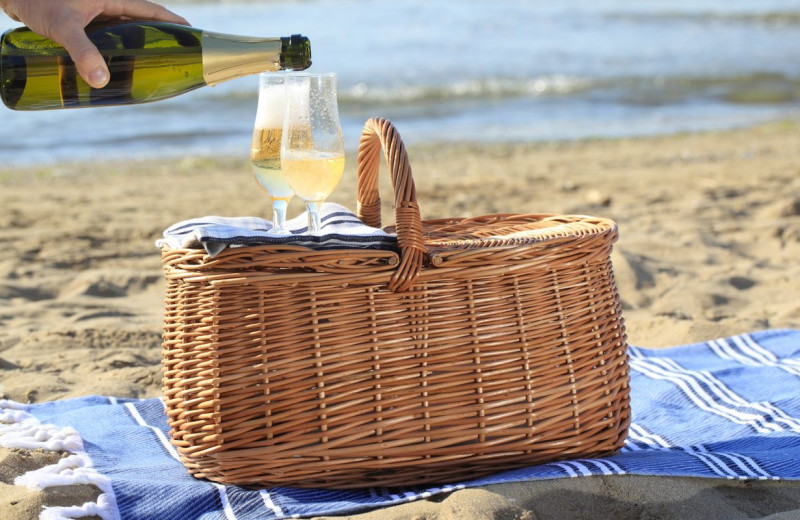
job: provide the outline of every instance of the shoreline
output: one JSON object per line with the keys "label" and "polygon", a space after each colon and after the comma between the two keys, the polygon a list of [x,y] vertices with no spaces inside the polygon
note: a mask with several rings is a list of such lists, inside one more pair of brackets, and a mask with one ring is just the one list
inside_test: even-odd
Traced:
{"label": "shoreline", "polygon": [[[423,219],[473,216],[492,213],[580,213],[616,220],[620,233],[612,258],[630,344],[647,348],[661,348],[770,328],[800,328],[800,143],[800,121],[786,120],[740,129],[650,137],[606,138],[510,144],[461,144],[410,146],[408,150]],[[174,222],[204,215],[269,215],[269,203],[252,178],[246,158],[180,158],[69,163],[0,169],[0,398],[32,403],[99,393],[121,397],[152,397],[161,394],[160,349],[164,282],[154,241]],[[401,518],[557,518],[561,517],[626,518],[650,514],[660,518],[685,518],[687,513],[723,512],[726,518],[753,518],[788,510],[800,515],[800,482],[759,483],[627,476],[511,484],[459,491],[446,496],[353,516],[363,520]],[[11,485],[16,474],[53,462],[54,453],[0,449],[0,519],[22,518],[46,504],[79,504],[92,498],[85,487],[33,492]],[[341,184],[329,200],[355,209],[355,157],[350,153]],[[382,168],[381,197],[391,201],[388,177]],[[756,504],[756,490],[777,499]],[[391,208],[383,207],[384,224],[393,222]],[[302,210],[296,199],[290,207],[290,217]]]}
{"label": "shoreline", "polygon": [[[644,130],[626,135],[619,135],[615,133],[591,135],[572,134],[561,137],[538,137],[527,139],[467,138],[435,138],[415,137],[414,141],[405,136],[408,148],[417,150],[434,149],[516,147],[545,146],[557,143],[570,144],[609,141],[622,141],[656,139],[693,135],[716,134],[746,131],[757,128],[776,126],[793,126],[800,125],[800,108],[787,110],[779,116],[708,125],[692,129]],[[37,159],[30,162],[14,162],[13,157],[4,157],[0,152],[0,174],[14,170],[38,170],[71,168],[88,164],[103,164],[112,165],[123,162],[145,163],[150,162],[176,163],[189,156],[201,161],[214,161],[219,159],[212,153],[196,153],[200,150],[207,150],[209,146],[189,145],[185,149],[176,144],[179,149],[172,151],[161,150],[155,157],[145,157],[146,152],[130,150],[118,155],[109,154],[81,155],[74,159],[64,159],[60,153],[55,159],[47,159],[41,156],[44,152],[37,152]],[[359,123],[358,128],[352,127],[345,137],[345,151],[347,155],[355,155],[363,124]],[[240,146],[233,146],[229,143],[218,156],[227,160],[247,160],[247,149]],[[244,143],[251,137],[247,134],[236,140]],[[402,133],[404,123],[398,123],[398,127]],[[116,144],[111,140],[108,145],[112,147]]]}

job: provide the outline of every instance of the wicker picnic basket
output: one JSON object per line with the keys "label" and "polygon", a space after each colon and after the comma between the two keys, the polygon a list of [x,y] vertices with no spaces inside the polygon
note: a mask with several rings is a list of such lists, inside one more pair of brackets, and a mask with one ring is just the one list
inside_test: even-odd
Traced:
{"label": "wicker picnic basket", "polygon": [[405,147],[391,122],[370,118],[363,132],[358,155],[358,215],[370,226],[381,227],[378,175],[382,147],[394,186],[396,230],[400,252],[358,249],[315,250],[294,246],[252,246],[229,249],[212,259],[201,249],[162,249],[167,286],[163,356],[165,404],[173,442],[190,474],[222,483],[338,488],[450,483],[515,468],[561,459],[610,455],[622,447],[630,420],[626,337],[609,254],[618,232],[614,222],[595,217],[534,214],[504,214],[421,221]]}

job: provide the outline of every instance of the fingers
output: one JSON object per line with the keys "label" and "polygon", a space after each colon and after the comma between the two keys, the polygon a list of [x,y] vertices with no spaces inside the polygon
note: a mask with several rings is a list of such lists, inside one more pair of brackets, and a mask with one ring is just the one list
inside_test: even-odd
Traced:
{"label": "fingers", "polygon": [[110,78],[108,69],[104,60],[100,53],[86,35],[83,28],[80,24],[62,24],[55,31],[52,37],[64,47],[73,59],[79,74],[88,84],[95,88],[101,88],[107,84]]}
{"label": "fingers", "polygon": [[109,71],[103,58],[85,34],[84,27],[96,17],[118,19],[145,19],[189,25],[185,19],[160,5],[146,0],[0,0],[0,4],[10,16],[24,23],[37,32],[58,42],[66,49],[75,63],[79,74],[91,87],[100,88],[109,82]]}
{"label": "fingers", "polygon": [[103,14],[113,16],[122,16],[137,19],[155,20],[176,23],[185,25],[189,25],[187,20],[162,6],[146,0],[106,0],[104,3]]}
{"label": "fingers", "polygon": [[[108,69],[105,62],[99,52],[86,36],[84,31],[67,27],[59,30],[62,34],[60,39],[56,38],[67,50],[76,64],[78,72],[85,81],[94,88],[100,88],[106,85],[110,78]],[[142,19],[155,20],[190,25],[185,19],[162,6],[146,0],[105,0],[101,5],[101,16],[106,17],[112,17],[128,19]]]}

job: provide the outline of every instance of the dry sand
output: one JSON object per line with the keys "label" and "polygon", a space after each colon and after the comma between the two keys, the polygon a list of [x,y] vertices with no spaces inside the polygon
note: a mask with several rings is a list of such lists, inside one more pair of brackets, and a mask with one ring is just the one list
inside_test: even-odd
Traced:
{"label": "dry sand", "polygon": [[[667,137],[516,145],[419,147],[410,150],[423,218],[476,215],[495,212],[540,212],[592,214],[616,219],[621,233],[613,257],[630,343],[645,347],[671,346],[765,328],[800,327],[800,124],[783,121],[747,130]],[[268,207],[243,158],[213,160],[188,158],[140,162],[75,164],[0,170],[0,396],[28,403],[94,394],[151,398],[160,392],[160,329],[164,285],[154,240],[174,221],[205,215],[267,215]],[[572,518],[800,518],[800,483],[759,483],[623,476],[512,484],[469,490],[351,517],[374,519],[553,519]],[[98,493],[93,487],[79,486],[34,493],[13,485],[14,476],[50,463],[61,454],[0,449],[0,519],[36,518],[41,505],[80,504]],[[343,181],[331,200],[355,207],[355,167],[350,159]]]}

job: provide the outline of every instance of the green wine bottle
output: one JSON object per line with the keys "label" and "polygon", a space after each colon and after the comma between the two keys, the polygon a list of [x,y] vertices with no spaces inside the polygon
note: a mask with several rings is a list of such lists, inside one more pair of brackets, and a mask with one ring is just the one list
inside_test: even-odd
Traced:
{"label": "green wine bottle", "polygon": [[212,85],[241,76],[284,69],[303,70],[311,66],[309,38],[298,35],[276,38],[254,38],[214,33],[187,26],[162,22],[132,21],[113,24],[91,24],[86,29],[87,35],[98,48],[105,59],[110,71],[110,82],[101,89],[93,89],[78,74],[74,63],[63,47],[25,27],[12,29],[0,35],[0,96],[7,107],[18,110],[32,110],[134,104],[155,101],[175,96],[205,85]]}

